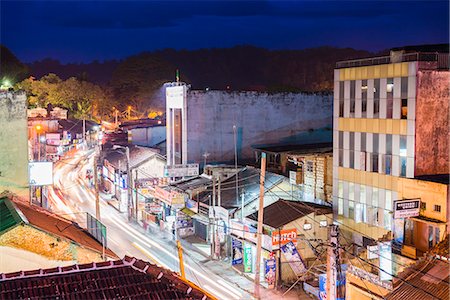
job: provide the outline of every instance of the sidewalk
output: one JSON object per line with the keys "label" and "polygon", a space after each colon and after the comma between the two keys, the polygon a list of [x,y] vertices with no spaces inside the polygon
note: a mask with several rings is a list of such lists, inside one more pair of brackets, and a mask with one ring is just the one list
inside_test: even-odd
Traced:
{"label": "sidewalk", "polygon": [[[238,288],[250,294],[254,295],[254,281],[243,273],[239,272],[232,267],[230,262],[219,260],[212,260],[201,245],[193,246],[197,244],[202,244],[194,237],[188,237],[185,239],[180,239],[180,242],[183,248],[183,254],[200,264],[205,268],[217,275]],[[284,288],[281,290],[267,290],[264,286],[260,285],[260,299],[289,299],[312,300],[302,289],[300,283],[287,294],[283,296],[284,292],[289,288]],[[148,224],[147,233],[148,234],[167,241],[175,246],[175,241],[173,235],[168,230],[161,231],[159,227],[156,224],[152,223]],[[142,226],[142,222],[138,222]],[[205,245],[209,244],[203,243]]]}

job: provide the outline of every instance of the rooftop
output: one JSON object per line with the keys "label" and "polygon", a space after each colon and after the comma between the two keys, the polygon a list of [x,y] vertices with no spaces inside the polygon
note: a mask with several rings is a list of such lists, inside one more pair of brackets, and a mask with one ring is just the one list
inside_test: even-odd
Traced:
{"label": "rooftop", "polygon": [[[314,212],[319,215],[328,214],[332,214],[332,208],[327,206],[321,205],[315,203],[307,202],[291,201],[281,199],[264,208],[263,224],[267,225],[273,228],[279,228],[289,223],[305,216]],[[258,219],[258,211],[246,217],[255,221],[259,220]]]}
{"label": "rooftop", "polygon": [[449,62],[448,58],[449,48],[449,44],[438,44],[434,45],[423,45],[399,47],[391,49],[391,55],[387,56],[364,58],[352,60],[342,61],[336,63],[336,69],[354,67],[377,65],[404,62],[411,62],[415,61],[426,62],[435,62],[435,64],[427,65],[422,67],[429,69],[449,69]]}
{"label": "rooftop", "polygon": [[[48,211],[36,206],[31,207],[20,200],[12,201],[7,197],[0,198],[0,210],[1,216],[0,223],[1,233],[5,232],[20,224],[27,224],[43,231],[59,237],[67,239],[87,248],[102,253],[103,249],[102,245],[92,236],[85,230],[76,223],[67,219],[61,217]],[[105,248],[105,253],[110,257],[118,257],[110,250]]]}
{"label": "rooftop", "polygon": [[439,174],[435,175],[427,175],[417,176],[414,178],[420,180],[424,181],[428,181],[432,182],[445,184],[449,185],[450,181],[450,174]]}
{"label": "rooftop", "polygon": [[[160,156],[156,149],[151,148],[132,145],[129,145],[130,163],[130,168],[134,168],[155,156],[160,157],[161,159],[165,159],[161,156]],[[117,168],[118,168],[120,162],[121,171],[126,172],[126,162],[125,149],[120,148],[118,149],[110,149],[106,150],[104,158],[111,164]]]}
{"label": "rooftop", "polygon": [[[244,194],[244,204],[247,205],[259,197],[260,181],[260,170],[256,168],[247,166],[238,173],[238,196],[236,196],[235,181],[235,175],[228,178],[221,182],[221,206],[229,209],[241,207],[241,195]],[[265,189],[266,190],[270,189],[280,182],[282,182],[284,177],[270,172],[266,172]],[[207,191],[201,192],[198,196],[199,201],[208,205],[211,197],[212,200],[212,188],[210,185]]]}
{"label": "rooftop", "polygon": [[138,259],[126,256],[125,259],[98,263],[80,264],[70,266],[5,274],[0,274],[0,299],[6,299],[128,299],[213,299],[212,297],[193,284],[181,278],[176,274],[152,264]]}
{"label": "rooftop", "polygon": [[314,153],[319,153],[332,152],[333,148],[333,143],[313,143],[315,144],[292,145],[284,145],[262,146],[257,146],[251,147],[255,149],[266,152],[277,153],[303,154]]}

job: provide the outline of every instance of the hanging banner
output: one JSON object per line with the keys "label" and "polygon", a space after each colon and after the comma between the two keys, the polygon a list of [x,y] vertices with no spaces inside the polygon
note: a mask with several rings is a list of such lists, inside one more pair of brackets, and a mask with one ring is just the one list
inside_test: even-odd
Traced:
{"label": "hanging banner", "polygon": [[275,288],[276,270],[276,260],[274,259],[266,259],[268,260],[264,260],[265,271],[265,275],[264,277],[268,285],[269,290],[270,289],[274,289]]}
{"label": "hanging banner", "polygon": [[391,242],[389,241],[387,242],[379,242],[378,247],[379,245],[379,276],[381,281],[388,281],[392,280],[392,275],[393,271],[392,264],[392,249]]}
{"label": "hanging banner", "polygon": [[307,270],[303,261],[300,256],[300,255],[292,241],[288,242],[288,243],[281,247],[281,249],[289,264],[296,275],[298,277],[302,276]]}
{"label": "hanging banner", "polygon": [[252,254],[252,250],[250,245],[249,244],[245,244],[244,247],[244,260],[243,258],[244,266],[244,273],[252,273],[252,261],[253,259]]}
{"label": "hanging banner", "polygon": [[242,243],[241,241],[236,239],[232,239],[232,265],[242,264],[243,262],[243,252]]}

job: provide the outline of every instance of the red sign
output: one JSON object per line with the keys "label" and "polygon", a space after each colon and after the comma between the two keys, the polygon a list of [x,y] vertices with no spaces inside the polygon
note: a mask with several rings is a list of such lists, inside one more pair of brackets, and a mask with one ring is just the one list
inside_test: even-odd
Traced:
{"label": "red sign", "polygon": [[292,229],[288,229],[279,231],[273,231],[272,234],[272,245],[275,246],[281,245],[281,246],[291,241],[292,241],[295,245],[297,236],[297,232],[296,228]]}

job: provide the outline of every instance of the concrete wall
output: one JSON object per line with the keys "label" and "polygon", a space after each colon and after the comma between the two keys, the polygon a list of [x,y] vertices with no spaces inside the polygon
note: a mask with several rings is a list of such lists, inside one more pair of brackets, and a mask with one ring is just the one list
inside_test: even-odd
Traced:
{"label": "concrete wall", "polygon": [[332,127],[332,96],[328,95],[293,93],[286,93],[272,94],[252,92],[198,91],[189,91],[187,97],[187,142],[188,162],[203,162],[202,154],[207,152],[211,154],[208,158],[208,162],[226,162],[234,161],[234,145],[233,124],[237,125],[237,144],[239,161],[243,160],[255,160],[255,155],[250,146],[264,144],[302,144],[331,141],[331,130],[329,137],[317,135],[312,139],[306,141],[305,134],[319,128]]}
{"label": "concrete wall", "polygon": [[166,126],[156,126],[154,127],[135,128],[130,130],[132,139],[132,144],[143,146],[152,147],[158,144],[166,139]]}
{"label": "concrete wall", "polygon": [[27,120],[27,100],[25,92],[20,91],[18,92],[0,92],[0,183],[0,190],[9,190],[23,196],[28,195],[28,143],[27,139],[28,135]]}
{"label": "concrete wall", "polygon": [[433,174],[449,174],[449,119],[450,89],[449,85],[450,81],[450,72],[446,71],[418,71],[417,76],[416,122],[415,127],[416,134],[415,151],[415,176]]}

